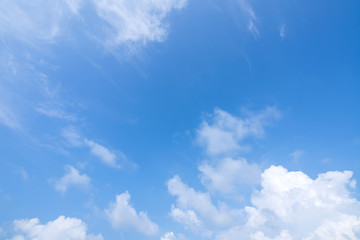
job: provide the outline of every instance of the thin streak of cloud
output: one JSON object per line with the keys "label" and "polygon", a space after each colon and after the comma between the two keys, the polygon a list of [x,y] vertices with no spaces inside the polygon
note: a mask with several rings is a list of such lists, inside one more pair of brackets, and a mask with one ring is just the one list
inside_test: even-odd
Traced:
{"label": "thin streak of cloud", "polygon": [[257,40],[260,35],[260,31],[258,29],[257,24],[259,21],[257,17],[250,4],[249,4],[247,0],[238,0],[238,3],[242,12],[243,16],[244,15],[248,22],[247,25],[248,30],[252,35]]}
{"label": "thin streak of cloud", "polygon": [[284,23],[283,25],[281,25],[279,33],[281,39],[284,40],[286,36],[285,30],[286,26]]}

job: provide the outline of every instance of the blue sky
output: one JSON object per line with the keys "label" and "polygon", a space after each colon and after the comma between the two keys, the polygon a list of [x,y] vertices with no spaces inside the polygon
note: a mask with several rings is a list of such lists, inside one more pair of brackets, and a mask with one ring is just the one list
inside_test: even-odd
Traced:
{"label": "blue sky", "polygon": [[0,239],[15,240],[103,240],[139,239],[178,240],[210,239],[219,240],[267,240],[356,239],[360,239],[360,197],[358,188],[360,151],[360,18],[358,1],[288,1],[226,0],[222,1],[162,0],[101,0],[97,1],[69,0],[44,1],[3,0],[0,6]]}

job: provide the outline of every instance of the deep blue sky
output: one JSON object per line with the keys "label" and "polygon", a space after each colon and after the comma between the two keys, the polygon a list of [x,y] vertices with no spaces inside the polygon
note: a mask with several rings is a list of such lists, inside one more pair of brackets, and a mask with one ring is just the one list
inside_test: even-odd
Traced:
{"label": "deep blue sky", "polygon": [[[360,5],[359,1],[287,1],[283,0],[263,1],[232,0],[220,1],[121,1],[35,1],[31,3],[19,0],[0,3],[0,226],[0,238],[13,239],[19,234],[26,239],[45,238],[21,229],[14,220],[38,218],[43,225],[62,216],[78,219],[87,224],[87,234],[100,234],[105,239],[209,239],[236,240],[229,232],[236,228],[241,239],[289,239],[279,233],[284,229],[296,240],[313,235],[324,220],[337,222],[341,213],[346,215],[353,206],[338,205],[325,211],[334,212],[332,216],[318,214],[319,220],[300,234],[270,206],[257,204],[255,190],[267,189],[266,181],[275,181],[273,177],[266,180],[264,171],[273,165],[303,174],[316,181],[319,173],[353,171],[353,180],[359,180],[360,138]],[[198,201],[187,191],[175,193],[167,182],[176,175],[190,188],[208,195],[218,212],[225,205],[235,224],[211,223],[208,216],[216,213],[191,205]],[[245,206],[272,211],[279,217],[278,229],[262,224],[251,230],[244,226],[250,217],[245,212]],[[323,190],[326,194],[359,199],[359,192],[351,179],[331,178],[331,184],[344,187]],[[116,195],[126,196],[126,190],[131,197],[128,205],[121,209],[112,209]],[[187,214],[192,211],[201,223],[178,219],[171,205]],[[218,189],[212,176],[200,170],[206,164],[225,179]],[[294,183],[294,194],[300,199],[302,195],[296,192],[303,180],[298,176],[295,181],[285,180],[276,184]],[[221,173],[221,164],[229,164],[225,158],[231,158],[239,169],[233,166]],[[224,147],[219,154],[209,145],[212,140]],[[238,180],[249,171],[259,180]],[[222,133],[207,135],[206,126]],[[134,219],[125,214],[130,208],[136,211]],[[233,119],[219,117],[217,110],[230,115]],[[359,219],[358,200],[352,214]],[[148,222],[139,217],[141,211],[146,211]],[[229,192],[222,191],[232,184],[237,187]],[[325,234],[312,236],[316,239],[327,239]],[[79,174],[70,176],[69,166]],[[314,191],[323,192],[319,182]],[[231,135],[231,141],[221,138]],[[230,169],[238,171],[233,177]],[[92,239],[85,236],[73,239]],[[349,235],[339,230],[344,238]],[[110,216],[119,216],[118,222]],[[247,150],[239,149],[246,144]]]}

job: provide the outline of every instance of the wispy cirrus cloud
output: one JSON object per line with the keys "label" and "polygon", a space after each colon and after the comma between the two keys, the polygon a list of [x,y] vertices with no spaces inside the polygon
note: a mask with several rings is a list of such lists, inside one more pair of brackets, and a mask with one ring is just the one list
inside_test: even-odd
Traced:
{"label": "wispy cirrus cloud", "polygon": [[[0,34],[3,38],[3,44],[5,44],[7,39],[19,41],[33,47],[38,48],[42,44],[50,44],[58,41],[65,36],[71,31],[70,24],[76,20],[73,19],[82,19],[82,21],[91,21],[96,20],[98,25],[103,26],[99,29],[107,29],[105,41],[106,44],[115,45],[138,42],[145,44],[150,41],[162,41],[166,38],[168,25],[165,22],[165,17],[174,9],[180,10],[186,6],[187,0],[182,0],[148,1],[144,0],[128,1],[120,0],[116,1],[112,0],[88,1],[76,0],[55,0],[50,2],[42,0],[29,1],[13,1],[5,0],[0,3]],[[88,14],[82,14],[82,7],[86,5],[89,8],[94,10],[90,20]],[[96,32],[91,32],[92,35],[99,36]],[[101,35],[104,40],[104,31]]]}
{"label": "wispy cirrus cloud", "polygon": [[259,21],[254,11],[248,0],[237,0],[237,2],[241,11],[242,15],[243,15],[247,22],[247,28],[248,30],[252,35],[256,40],[260,35],[260,33],[258,29],[257,24]]}
{"label": "wispy cirrus cloud", "polygon": [[95,1],[95,8],[99,16],[104,20],[105,20],[109,27],[108,36],[106,43],[110,46],[114,46],[126,43],[134,43],[138,42],[145,44],[152,41],[156,41],[160,42],[164,40],[167,34],[167,27],[164,21],[165,16],[169,14],[173,8],[179,10],[185,7],[187,0],[160,0],[150,1],[142,0],[128,1],[122,0],[118,1],[110,0],[101,0],[99,1]]}
{"label": "wispy cirrus cloud", "polygon": [[51,118],[55,118],[67,121],[73,122],[77,121],[76,115],[75,117],[74,115],[68,113],[65,111],[59,108],[45,107],[37,107],[36,110],[39,113]]}
{"label": "wispy cirrus cloud", "polygon": [[99,159],[105,164],[111,167],[118,168],[122,166],[118,164],[117,160],[119,160],[123,162],[127,162],[127,158],[126,155],[119,151],[115,153],[106,147],[92,140],[90,140],[84,137],[78,132],[74,126],[69,126],[61,130],[61,134],[70,145],[76,147],[87,147],[90,151],[90,153]]}
{"label": "wispy cirrus cloud", "polygon": [[[112,167],[118,168],[122,167],[116,163],[116,160],[117,156],[107,148],[93,141],[86,139],[85,138],[84,142],[90,149],[91,154],[92,154],[97,157],[104,163]],[[125,157],[126,156],[122,154],[121,157]]]}

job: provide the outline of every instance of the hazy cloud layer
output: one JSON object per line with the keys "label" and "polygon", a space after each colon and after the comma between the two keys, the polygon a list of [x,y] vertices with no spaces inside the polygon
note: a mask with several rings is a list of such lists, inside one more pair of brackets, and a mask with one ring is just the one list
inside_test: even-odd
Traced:
{"label": "hazy cloud layer", "polygon": [[269,124],[271,120],[278,119],[281,115],[280,111],[274,107],[269,107],[257,113],[248,113],[248,117],[242,118],[234,116],[220,109],[215,109],[209,120],[204,120],[197,131],[197,141],[205,150],[208,155],[215,155],[224,154],[229,155],[250,149],[250,147],[242,143],[243,140],[248,137],[252,137],[259,138],[265,136],[264,127]]}
{"label": "hazy cloud layer", "polygon": [[200,178],[203,185],[207,187],[210,191],[214,192],[218,192],[224,194],[230,194],[234,192],[237,188],[243,187],[247,185],[253,186],[260,183],[260,179],[261,171],[257,164],[250,164],[244,159],[240,159],[224,158],[217,162],[212,164],[213,163],[204,162],[197,167],[201,173]]}

